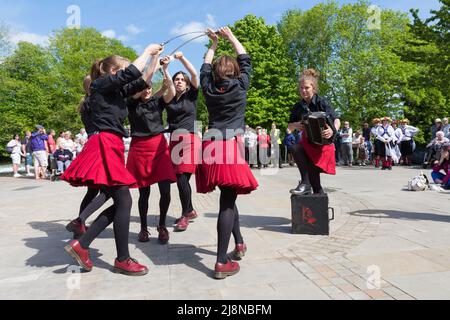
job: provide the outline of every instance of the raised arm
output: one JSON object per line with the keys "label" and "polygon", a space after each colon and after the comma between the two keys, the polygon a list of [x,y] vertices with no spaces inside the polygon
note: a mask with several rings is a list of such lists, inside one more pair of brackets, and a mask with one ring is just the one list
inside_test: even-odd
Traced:
{"label": "raised arm", "polygon": [[212,44],[211,46],[208,50],[205,56],[204,63],[207,64],[212,64],[213,59],[215,54],[216,49],[217,51],[218,41],[218,37],[216,33],[212,30],[211,29],[207,29],[207,33],[208,37],[212,40]]}
{"label": "raised arm", "polygon": [[[144,51],[132,64],[140,71],[143,72],[149,58],[158,54],[161,54],[164,48],[161,45],[157,44],[150,44]],[[150,69],[150,71],[154,69],[148,68]]]}
{"label": "raised arm", "polygon": [[167,91],[163,98],[165,103],[169,103],[175,96],[176,94],[176,90],[172,79],[168,71],[168,65],[169,65],[171,61],[170,57],[166,57],[161,60],[162,64],[162,68],[164,75],[164,80],[167,86]]}
{"label": "raised arm", "polygon": [[237,55],[245,54],[247,53],[245,49],[238,39],[236,38],[232,32],[229,27],[224,27],[218,30],[219,34],[219,35],[228,40],[232,45]]}
{"label": "raised arm", "polygon": [[174,58],[180,61],[191,75],[191,85],[196,89],[198,89],[199,83],[198,73],[194,67],[190,62],[183,54],[182,52],[179,52],[175,53]]}

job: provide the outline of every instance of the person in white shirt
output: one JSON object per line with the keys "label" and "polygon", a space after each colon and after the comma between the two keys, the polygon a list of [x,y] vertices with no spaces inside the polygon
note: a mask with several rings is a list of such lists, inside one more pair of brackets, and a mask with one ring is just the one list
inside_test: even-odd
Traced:
{"label": "person in white shirt", "polygon": [[88,138],[88,134],[86,132],[85,128],[84,128],[80,129],[79,135],[78,133],[76,136],[76,140],[78,140],[78,141],[82,139],[82,138],[86,140],[87,142]]}
{"label": "person in white shirt", "polygon": [[7,145],[8,148],[12,148],[11,156],[13,168],[14,175],[15,179],[22,176],[18,173],[21,161],[21,157],[26,155],[22,153],[22,151],[20,137],[17,133],[13,136],[13,140],[10,141]]}
{"label": "person in white shirt", "polygon": [[403,135],[402,130],[396,125],[401,122],[393,119],[392,124],[391,124],[394,130],[394,150],[396,154],[396,161],[393,163],[397,164],[400,162],[401,156],[400,145]]}
{"label": "person in white shirt", "polygon": [[378,117],[372,120],[373,126],[371,129],[371,137],[373,140],[372,160],[373,158],[375,159],[374,163],[376,168],[380,167],[379,166],[381,154],[380,156],[380,146],[382,146],[381,142],[377,139],[377,133],[378,129],[381,125],[381,121]]}
{"label": "person in white shirt", "polygon": [[247,139],[248,147],[248,162],[251,168],[253,168],[253,166],[258,164],[257,154],[258,136],[255,132],[255,130],[251,128],[250,127],[247,133],[246,131],[246,133],[248,140]]}
{"label": "person in white shirt", "polygon": [[396,158],[396,154],[394,148],[394,144],[395,136],[393,127],[389,124],[393,121],[388,117],[381,118],[382,124],[377,130],[377,140],[382,142],[378,144],[380,150],[379,151],[382,161],[382,170],[392,170],[393,158]]}
{"label": "person in white shirt", "polygon": [[401,122],[400,129],[402,133],[400,141],[400,149],[403,160],[403,164],[408,165],[412,163],[411,159],[415,148],[414,136],[418,134],[419,129],[413,126],[409,125],[409,120],[404,118]]}
{"label": "person in white shirt", "polygon": [[353,151],[352,147],[353,133],[352,128],[350,128],[349,122],[345,120],[344,125],[339,134],[341,138],[341,153],[343,160],[343,165],[347,165],[350,167],[352,166],[353,158]]}

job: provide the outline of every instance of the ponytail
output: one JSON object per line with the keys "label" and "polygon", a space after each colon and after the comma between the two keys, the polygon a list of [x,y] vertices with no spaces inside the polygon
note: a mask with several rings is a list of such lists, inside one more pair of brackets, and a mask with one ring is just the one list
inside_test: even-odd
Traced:
{"label": "ponytail", "polygon": [[110,73],[112,69],[119,69],[125,65],[130,63],[131,62],[127,59],[117,55],[113,55],[106,58],[102,60],[96,60],[94,64],[93,65],[92,64],[90,78],[91,76],[91,81],[93,81],[101,77],[106,74]]}

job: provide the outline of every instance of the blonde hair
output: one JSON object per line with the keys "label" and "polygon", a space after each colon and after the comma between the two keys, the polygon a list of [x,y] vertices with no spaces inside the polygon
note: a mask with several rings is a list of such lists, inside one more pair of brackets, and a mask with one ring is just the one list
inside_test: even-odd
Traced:
{"label": "blonde hair", "polygon": [[311,82],[316,93],[319,91],[319,83],[320,73],[314,69],[310,68],[303,71],[301,75],[299,80],[299,84],[303,83],[305,81],[311,81]]}

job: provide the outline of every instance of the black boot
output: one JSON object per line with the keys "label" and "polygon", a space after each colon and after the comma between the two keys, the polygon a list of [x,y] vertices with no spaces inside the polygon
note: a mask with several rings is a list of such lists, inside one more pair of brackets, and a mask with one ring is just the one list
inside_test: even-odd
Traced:
{"label": "black boot", "polygon": [[290,192],[291,194],[298,195],[308,195],[312,193],[312,189],[310,184],[305,184],[301,182],[299,182],[299,184],[295,189],[291,189]]}

